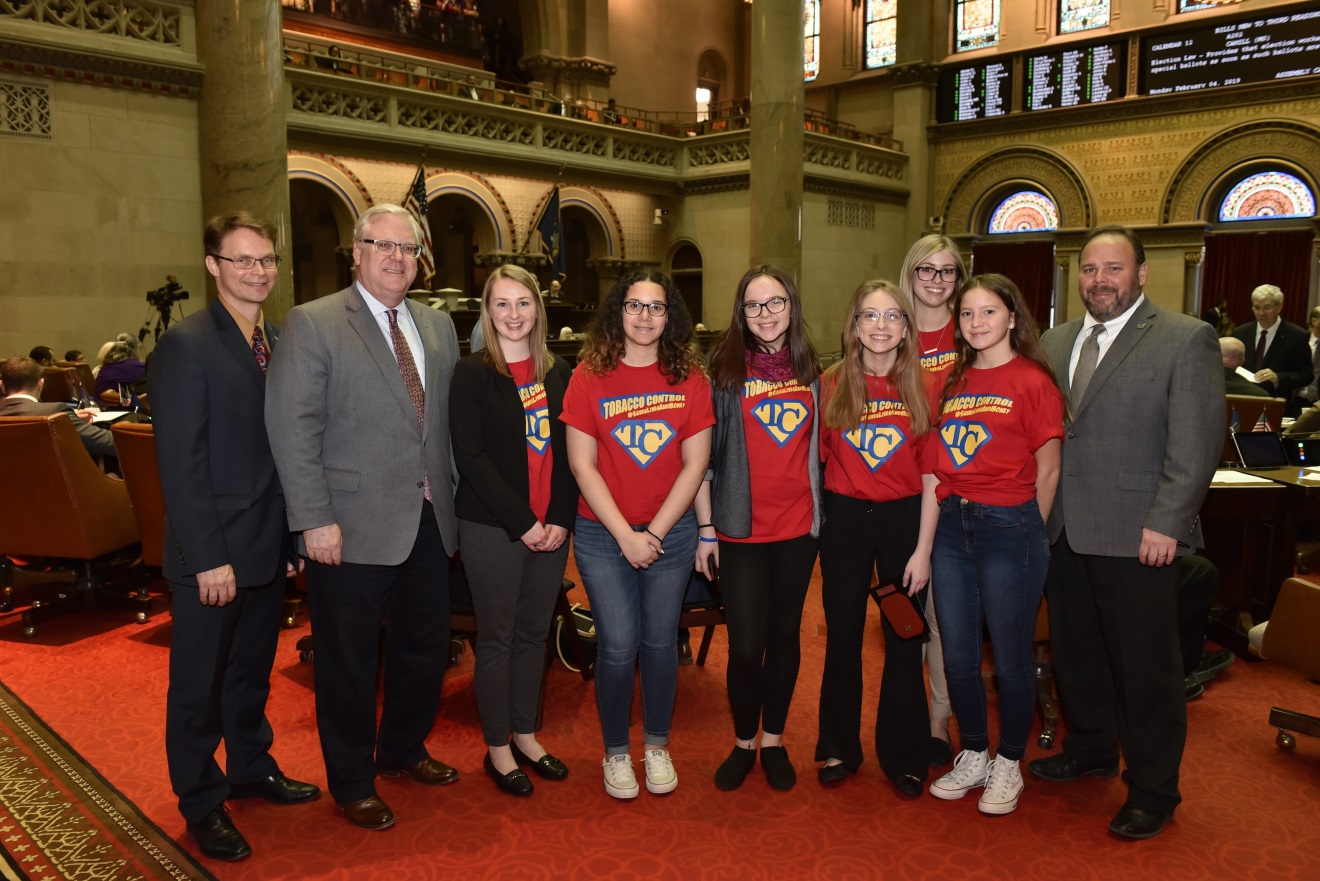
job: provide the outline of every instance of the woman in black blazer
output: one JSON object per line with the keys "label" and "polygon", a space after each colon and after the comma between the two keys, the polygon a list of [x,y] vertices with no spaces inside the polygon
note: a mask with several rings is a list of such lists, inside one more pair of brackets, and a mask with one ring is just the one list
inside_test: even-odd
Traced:
{"label": "woman in black blazer", "polygon": [[564,424],[558,418],[572,369],[546,348],[546,315],[534,276],[517,266],[503,265],[491,273],[484,288],[481,322],[488,347],[461,360],[455,368],[450,394],[450,422],[454,454],[460,478],[456,499],[460,541],[478,623],[475,678],[477,702],[488,752],[482,764],[501,790],[513,795],[530,796],[534,787],[518,763],[526,763],[544,779],[563,780],[569,770],[538,743],[534,733],[548,630],[567,561],[567,539],[576,514],[578,491],[567,459]]}

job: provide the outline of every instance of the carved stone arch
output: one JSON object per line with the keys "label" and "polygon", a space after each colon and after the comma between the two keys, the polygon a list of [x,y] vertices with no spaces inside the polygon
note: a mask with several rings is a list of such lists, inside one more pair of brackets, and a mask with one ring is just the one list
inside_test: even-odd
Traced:
{"label": "carved stone arch", "polygon": [[1255,121],[1231,127],[1208,138],[1192,151],[1170,181],[1163,204],[1161,222],[1165,224],[1201,221],[1214,223],[1218,218],[1218,205],[1209,205],[1209,200],[1221,193],[1228,177],[1241,177],[1245,171],[1262,169],[1266,165],[1276,168],[1282,167],[1302,178],[1318,193],[1315,169],[1320,169],[1320,128],[1294,120],[1276,119]]}
{"label": "carved stone arch", "polygon": [[1054,200],[1059,212],[1059,228],[1089,228],[1094,222],[1095,214],[1093,198],[1080,172],[1060,154],[1040,147],[1015,147],[987,155],[972,164],[956,181],[943,208],[946,235],[984,233],[991,211],[1009,191],[1022,185],[1041,189]]}
{"label": "carved stone arch", "polygon": [[442,195],[459,195],[469,198],[479,209],[478,216],[485,219],[486,223],[477,225],[475,230],[480,252],[485,253],[513,251],[514,238],[512,215],[503,197],[483,178],[477,174],[446,171],[429,173],[426,180],[427,203]]}
{"label": "carved stone arch", "polygon": [[325,186],[338,196],[349,213],[347,228],[351,229],[358,216],[374,203],[363,183],[352,171],[332,157],[323,154],[289,150],[288,161],[288,180],[302,179],[312,180]]}
{"label": "carved stone arch", "polygon": [[[560,211],[570,208],[582,209],[594,222],[585,226],[594,259],[623,259],[625,251],[621,225],[617,213],[606,197],[593,187],[560,186]],[[539,220],[546,204],[553,193],[553,186],[539,200],[531,216],[534,221]],[[532,226],[527,230],[523,240],[522,250],[527,251],[536,226]]]}

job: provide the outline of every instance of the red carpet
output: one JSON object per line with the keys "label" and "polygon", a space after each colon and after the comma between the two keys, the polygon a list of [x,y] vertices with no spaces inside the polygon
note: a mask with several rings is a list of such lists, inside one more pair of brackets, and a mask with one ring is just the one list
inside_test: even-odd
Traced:
{"label": "red carpet", "polygon": [[[556,664],[550,675],[543,743],[573,769],[561,785],[538,780],[533,798],[517,801],[498,792],[481,770],[483,747],[472,692],[470,653],[447,677],[445,702],[428,747],[464,774],[459,784],[435,789],[384,779],[379,790],[400,818],[397,827],[378,834],[349,827],[328,800],[288,808],[248,800],[232,804],[233,818],[254,846],[255,856],[238,865],[204,863],[219,879],[711,879],[1067,879],[1320,879],[1320,740],[1301,737],[1295,754],[1278,750],[1267,717],[1272,704],[1320,714],[1320,687],[1275,664],[1237,662],[1208,686],[1205,697],[1189,706],[1190,735],[1183,767],[1184,804],[1162,836],[1144,843],[1121,842],[1106,834],[1106,824],[1125,796],[1118,779],[1049,784],[1029,777],[1019,810],[1006,818],[980,816],[974,799],[903,801],[869,758],[859,774],[835,790],[824,791],[814,780],[815,701],[825,646],[818,590],[812,590],[803,624],[804,663],[786,741],[801,778],[791,793],[774,793],[757,771],[733,794],[716,791],[710,778],[732,744],[723,678],[724,638],[718,635],[706,668],[682,667],[672,749],[681,784],[674,794],[620,803],[605,795],[600,780],[601,749],[591,686]],[[50,621],[33,641],[23,639],[16,614],[0,618],[0,679],[170,836],[184,833],[168,784],[162,738],[169,618],[163,613],[142,627],[113,612]],[[283,633],[270,706],[277,756],[286,774],[325,785],[313,717],[310,667],[299,663],[294,645],[306,625]],[[865,713],[873,715],[882,654],[874,608],[867,660],[871,675]],[[1028,759],[1047,754],[1032,743]]]}

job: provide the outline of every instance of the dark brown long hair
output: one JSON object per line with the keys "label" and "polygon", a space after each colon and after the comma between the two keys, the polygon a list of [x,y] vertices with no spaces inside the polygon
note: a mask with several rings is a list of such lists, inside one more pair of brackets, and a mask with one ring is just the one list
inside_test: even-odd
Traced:
{"label": "dark brown long hair", "polygon": [[962,302],[966,294],[976,288],[984,289],[998,297],[1008,310],[1013,319],[1013,326],[1009,333],[1010,346],[1015,353],[1035,363],[1047,374],[1057,387],[1058,381],[1054,371],[1040,344],[1036,322],[1019,290],[1011,279],[1001,274],[989,273],[971,276],[959,287],[951,301],[954,318],[954,341],[957,358],[946,379],[942,395],[941,405],[956,395],[964,382],[966,372],[975,362],[978,352],[968,344],[962,335],[960,317]]}
{"label": "dark brown long hair", "polygon": [[740,280],[733,305],[733,315],[729,326],[715,347],[710,358],[711,373],[714,386],[720,390],[731,391],[746,380],[746,354],[748,350],[767,351],[763,343],[751,331],[743,311],[743,304],[748,286],[759,277],[767,277],[779,284],[784,290],[790,312],[788,329],[785,344],[789,350],[795,377],[801,385],[808,386],[822,373],[819,360],[809,340],[798,291],[792,278],[779,268],[767,265],[759,265],[749,270]]}
{"label": "dark brown long hair", "polygon": [[667,305],[666,324],[659,337],[657,351],[659,368],[671,385],[678,385],[692,373],[703,373],[702,360],[692,345],[693,323],[681,295],[669,277],[655,269],[641,268],[623,274],[609,292],[591,324],[578,359],[600,377],[616,369],[626,350],[626,339],[623,327],[623,304],[630,289],[635,283],[654,282],[664,290]]}

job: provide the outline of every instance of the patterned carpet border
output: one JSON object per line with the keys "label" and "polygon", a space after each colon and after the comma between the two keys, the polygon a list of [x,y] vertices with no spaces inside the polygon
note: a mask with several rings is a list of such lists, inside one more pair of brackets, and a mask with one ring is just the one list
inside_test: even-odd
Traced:
{"label": "patterned carpet border", "polygon": [[215,881],[215,876],[200,865],[79,756],[61,737],[50,730],[32,710],[0,682],[0,844],[5,852],[0,857],[0,877],[42,881],[60,879],[71,881],[154,881],[158,879]]}

